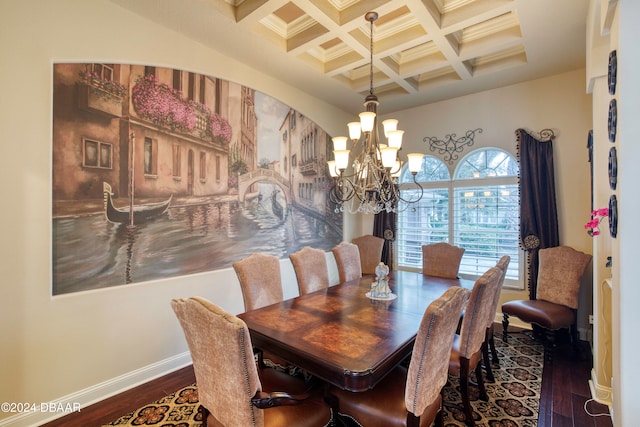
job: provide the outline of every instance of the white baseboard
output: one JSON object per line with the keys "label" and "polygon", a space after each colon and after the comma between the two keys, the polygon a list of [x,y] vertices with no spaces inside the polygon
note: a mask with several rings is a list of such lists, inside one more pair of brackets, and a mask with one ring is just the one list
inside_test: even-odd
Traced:
{"label": "white baseboard", "polygon": [[[95,385],[52,401],[56,408],[74,408],[80,405],[80,410],[98,402],[186,366],[192,363],[189,351],[155,363]],[[69,414],[62,411],[48,412],[42,412],[41,408],[36,407],[34,412],[25,412],[0,420],[0,427],[33,427],[38,426]]]}

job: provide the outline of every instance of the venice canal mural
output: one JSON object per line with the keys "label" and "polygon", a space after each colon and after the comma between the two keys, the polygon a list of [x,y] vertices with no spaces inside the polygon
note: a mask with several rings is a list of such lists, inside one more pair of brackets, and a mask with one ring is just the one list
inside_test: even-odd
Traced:
{"label": "venice canal mural", "polygon": [[233,262],[259,251],[283,258],[307,245],[327,250],[342,241],[342,219],[326,196],[332,184],[326,166],[329,135],[308,118],[271,97],[247,87],[210,76],[172,69],[139,65],[60,63],[53,65],[52,224],[52,293],[57,295],[229,268]]}

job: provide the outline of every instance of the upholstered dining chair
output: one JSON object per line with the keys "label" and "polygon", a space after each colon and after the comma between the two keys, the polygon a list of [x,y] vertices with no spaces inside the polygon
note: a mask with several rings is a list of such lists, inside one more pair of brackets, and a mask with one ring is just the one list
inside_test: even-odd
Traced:
{"label": "upholstered dining chair", "polygon": [[384,244],[384,240],[383,238],[371,235],[363,235],[352,240],[352,243],[358,246],[360,254],[361,266],[362,274],[375,274],[375,269],[379,262],[381,261]]}
{"label": "upholstered dining chair", "polygon": [[280,263],[279,259],[273,255],[258,253],[254,253],[247,257],[232,264],[240,283],[246,311],[260,308],[283,300],[283,292],[281,280]]}
{"label": "upholstered dining chair", "polygon": [[501,305],[503,316],[503,338],[506,343],[508,335],[509,316],[515,316],[525,322],[535,324],[547,330],[552,343],[555,341],[554,332],[561,329],[570,329],[570,337],[575,347],[578,341],[576,324],[579,290],[585,270],[591,260],[592,256],[567,246],[558,246],[539,250],[539,265],[536,296],[536,300],[516,300],[507,302]]}
{"label": "upholstered dining chair", "polygon": [[433,276],[448,278],[457,278],[462,257],[465,251],[464,248],[458,247],[445,242],[439,242],[434,244],[422,245],[422,251],[423,259],[422,270],[423,274]]}
{"label": "upholstered dining chair", "polygon": [[330,418],[330,410],[322,399],[322,395],[297,378],[270,368],[259,369],[252,358],[251,339],[246,323],[202,297],[172,299],[172,307],[182,327],[192,358],[196,379],[204,426],[254,426],[258,427],[281,426],[325,426]]}
{"label": "upholstered dining chair", "polygon": [[289,255],[291,261],[296,275],[300,296],[329,286],[329,279],[328,270],[325,252],[319,249],[309,247],[305,247],[300,250]]}
{"label": "upholstered dining chair", "polygon": [[466,425],[475,426],[472,407],[469,395],[469,373],[475,369],[476,380],[480,393],[480,397],[484,402],[488,400],[483,378],[481,361],[485,344],[487,319],[495,317],[495,310],[492,311],[492,305],[496,288],[499,284],[503,271],[496,267],[492,267],[483,274],[474,284],[465,309],[459,333],[454,338],[450,356],[449,370],[450,375],[459,377],[460,387],[463,409],[466,419]]}
{"label": "upholstered dining chair", "polygon": [[[498,284],[495,288],[493,299],[491,306],[491,314],[488,319],[486,333],[485,342],[483,346],[483,357],[487,378],[490,382],[494,382],[494,378],[491,363],[499,364],[498,353],[495,346],[494,337],[495,314],[496,314],[500,298],[502,288],[510,261],[510,256],[505,255],[497,262],[496,267],[501,270],[501,276]],[[488,357],[491,350],[492,360]]]}
{"label": "upholstered dining chair", "polygon": [[342,242],[332,249],[337,265],[339,275],[339,279],[341,283],[356,279],[362,277],[361,263],[360,258],[360,253],[358,247],[354,243]]}
{"label": "upholstered dining chair", "polygon": [[363,426],[371,427],[420,426],[430,426],[435,419],[437,426],[443,426],[441,391],[447,381],[447,374],[450,352],[457,321],[470,292],[466,289],[452,286],[442,296],[429,305],[423,316],[416,339],[408,368],[402,365],[397,367],[372,389],[365,392],[354,393],[336,388],[332,389],[332,394],[338,398],[340,411],[353,417]]}

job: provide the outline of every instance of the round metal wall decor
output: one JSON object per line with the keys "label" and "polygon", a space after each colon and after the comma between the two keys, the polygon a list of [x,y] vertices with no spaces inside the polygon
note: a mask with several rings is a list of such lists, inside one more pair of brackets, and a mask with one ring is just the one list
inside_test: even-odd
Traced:
{"label": "round metal wall decor", "polygon": [[615,195],[611,195],[609,202],[609,229],[611,237],[616,238],[617,234],[618,212],[617,203],[617,199]]}
{"label": "round metal wall decor", "polygon": [[612,99],[609,104],[608,125],[608,132],[610,142],[615,142],[617,129],[617,104],[616,99]]}
{"label": "round metal wall decor", "polygon": [[608,169],[609,182],[611,190],[615,190],[617,186],[617,151],[615,147],[611,147],[609,152]]}
{"label": "round metal wall decor", "polygon": [[608,84],[609,94],[613,95],[615,94],[617,78],[617,54],[616,50],[612,50],[609,55],[608,72]]}

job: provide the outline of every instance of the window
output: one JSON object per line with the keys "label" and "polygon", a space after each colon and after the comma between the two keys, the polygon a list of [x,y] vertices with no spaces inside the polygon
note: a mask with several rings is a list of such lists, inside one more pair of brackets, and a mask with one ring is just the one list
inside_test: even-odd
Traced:
{"label": "window", "polygon": [[195,74],[189,71],[188,76],[188,91],[187,96],[188,100],[193,101],[195,101],[195,92],[196,88],[195,79]]}
{"label": "window", "polygon": [[144,142],[144,173],[147,175],[157,175],[157,146],[156,141],[149,137],[145,137]]}
{"label": "window", "polygon": [[200,152],[199,161],[199,177],[201,181],[205,181],[207,176],[206,169],[206,152]]}
{"label": "window", "polygon": [[172,86],[174,90],[178,91],[182,91],[182,72],[179,70],[173,70],[172,75]]}
{"label": "window", "polygon": [[[415,176],[424,188],[422,199],[415,205],[398,214],[397,263],[399,267],[420,269],[422,262],[421,245],[444,241],[465,248],[460,270],[461,275],[471,278],[478,277],[491,267],[504,255],[509,255],[511,259],[505,282],[508,286],[522,287],[519,241],[519,196],[517,182],[519,167],[514,157],[500,149],[489,148],[472,151],[458,163],[452,180],[446,166],[439,158],[424,155],[421,171]],[[413,178],[405,166],[400,179],[400,186],[403,199],[415,197],[419,192],[412,183]]]}
{"label": "window", "polygon": [[215,168],[216,168],[215,172],[216,180],[219,181],[220,181],[221,177],[221,159],[220,155],[216,155],[215,160]]}
{"label": "window", "polygon": [[173,176],[174,178],[181,177],[181,154],[180,145],[178,144],[174,144],[173,147]]}
{"label": "window", "polygon": [[205,104],[205,94],[206,82],[206,78],[204,75],[200,75],[199,80],[199,101],[201,104]]}
{"label": "window", "polygon": [[110,81],[115,81],[115,74],[114,72],[115,68],[114,64],[103,64],[95,63],[91,64],[91,68],[92,74],[98,75],[101,80]]}
{"label": "window", "polygon": [[108,169],[112,169],[112,144],[97,141],[84,138],[83,141],[83,166],[88,167]]}

